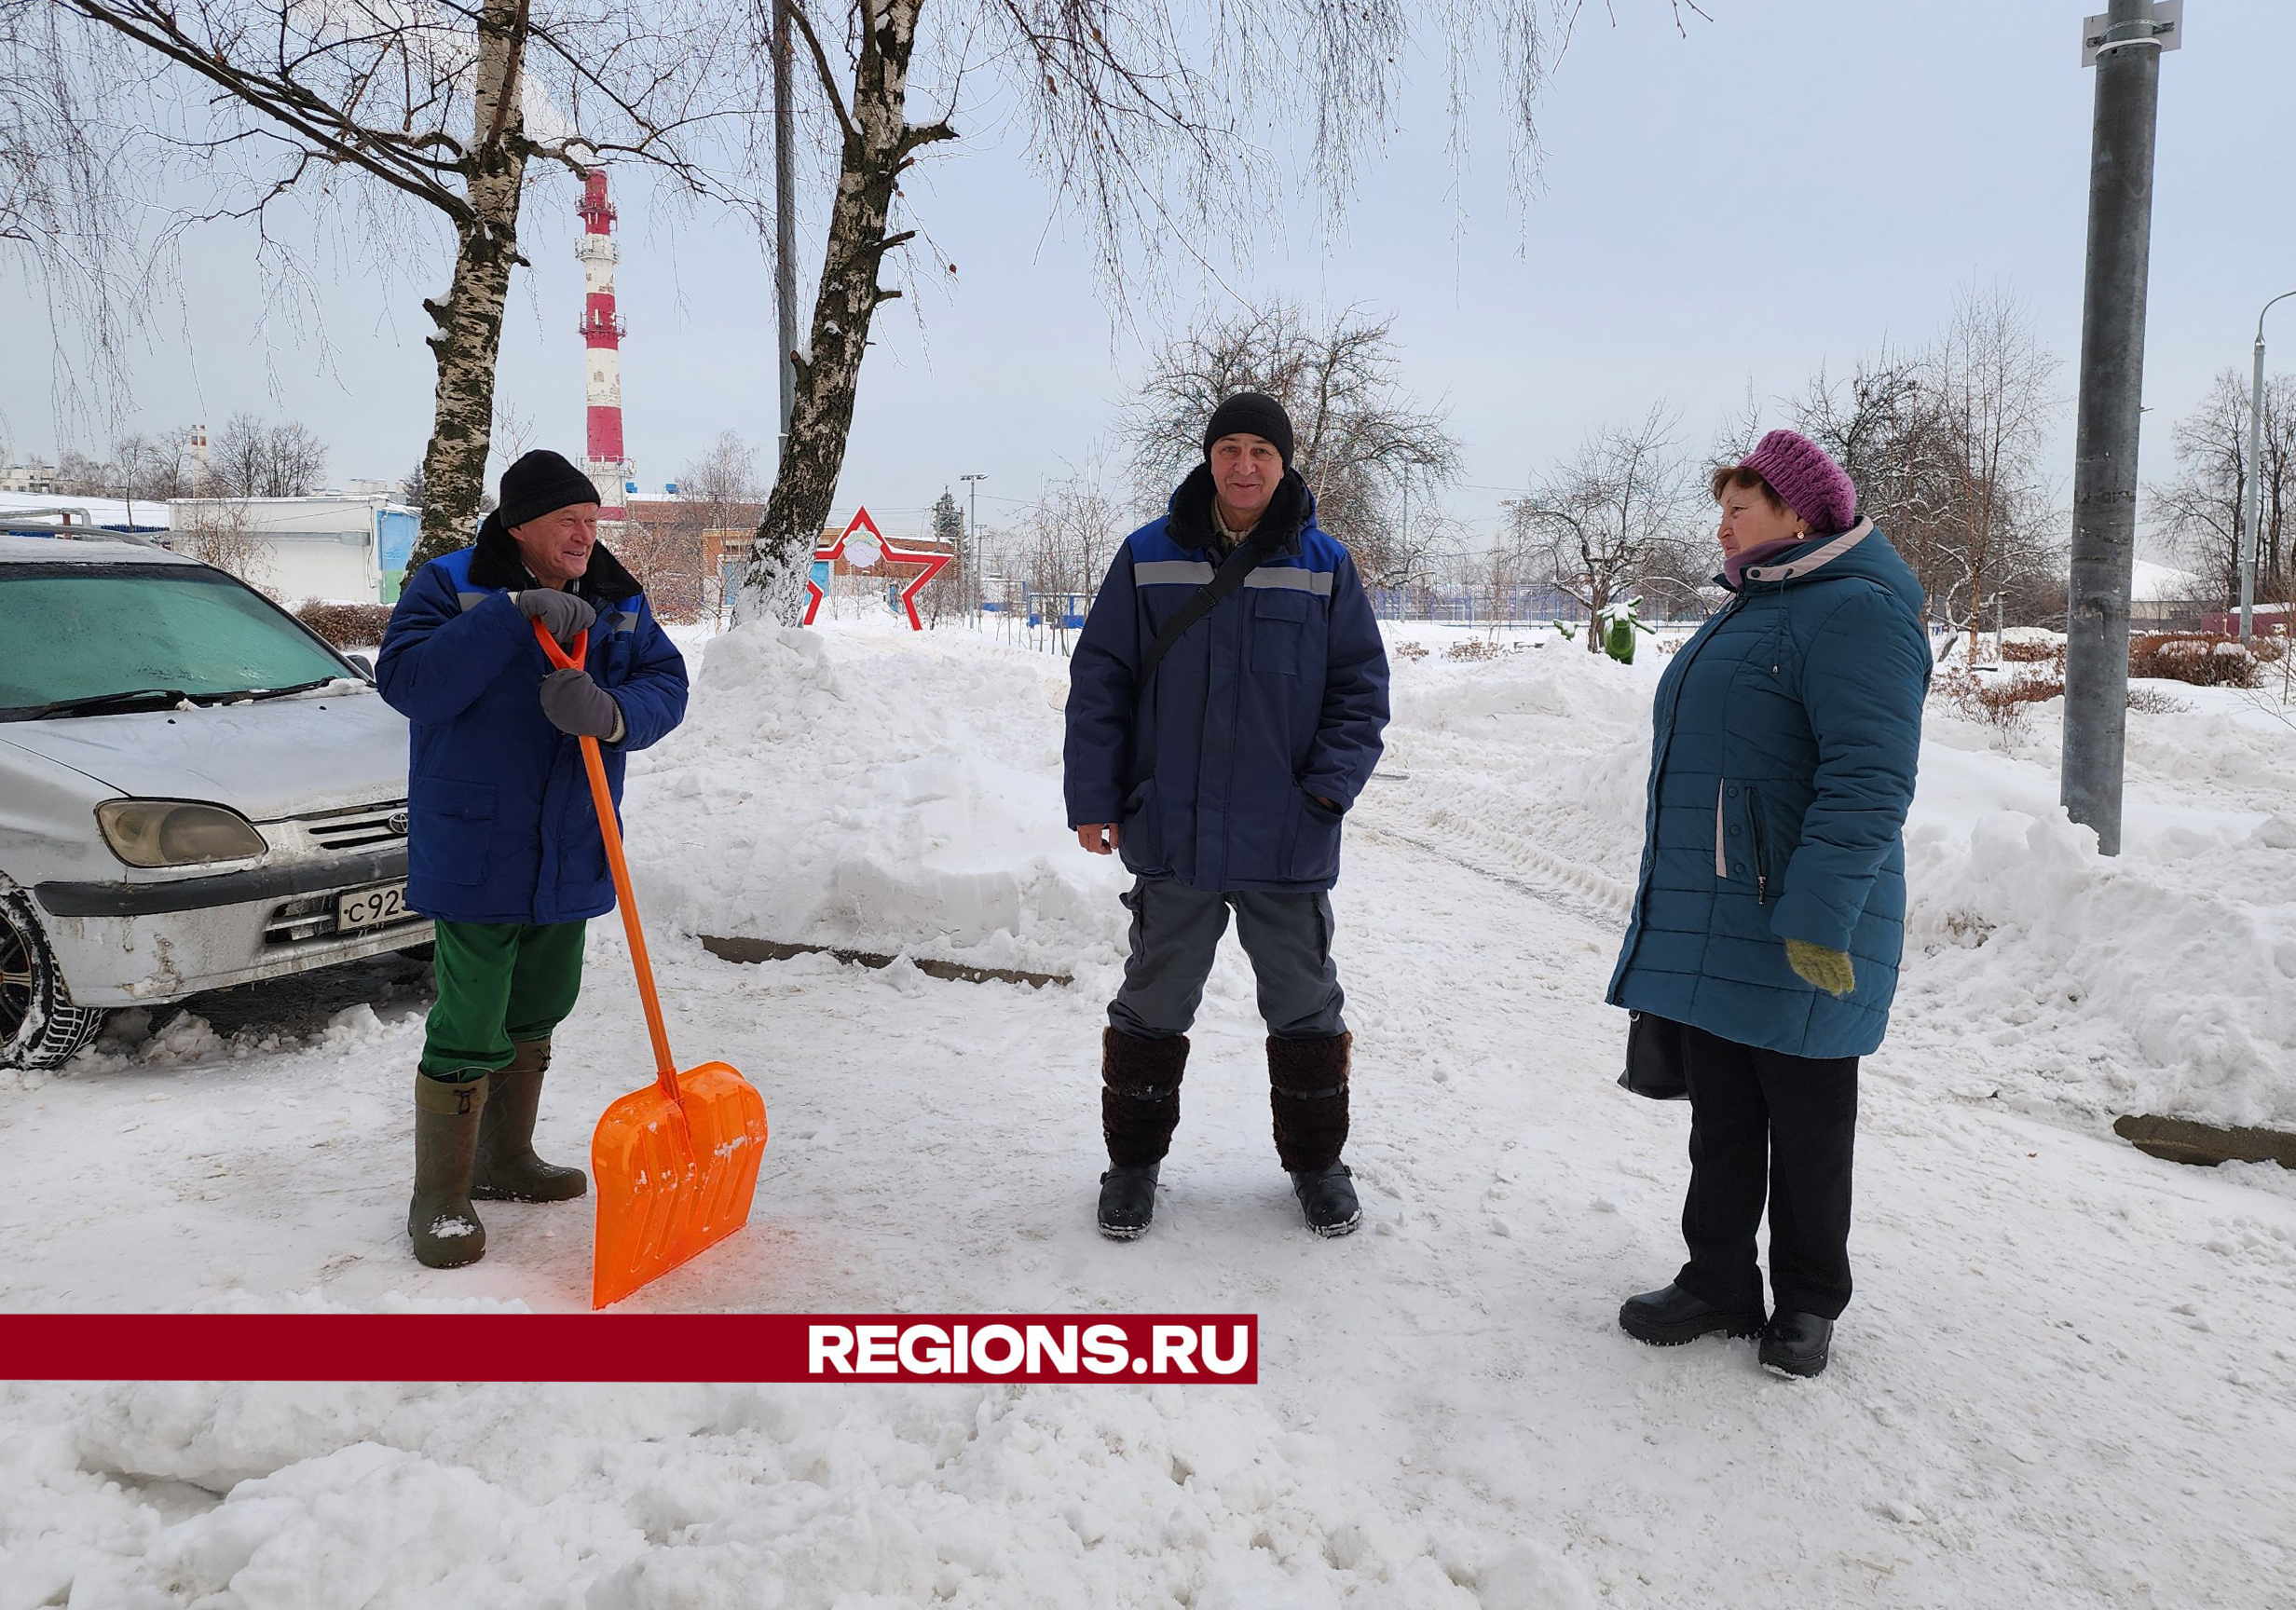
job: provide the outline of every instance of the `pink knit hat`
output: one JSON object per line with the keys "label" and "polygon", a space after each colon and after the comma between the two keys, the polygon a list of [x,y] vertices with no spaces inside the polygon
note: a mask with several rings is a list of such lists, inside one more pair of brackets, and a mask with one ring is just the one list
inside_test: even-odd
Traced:
{"label": "pink knit hat", "polygon": [[1822,448],[1803,435],[1783,429],[1769,431],[1742,467],[1758,473],[1787,507],[1808,523],[1814,536],[1830,536],[1849,529],[1856,520],[1857,492],[1847,474]]}

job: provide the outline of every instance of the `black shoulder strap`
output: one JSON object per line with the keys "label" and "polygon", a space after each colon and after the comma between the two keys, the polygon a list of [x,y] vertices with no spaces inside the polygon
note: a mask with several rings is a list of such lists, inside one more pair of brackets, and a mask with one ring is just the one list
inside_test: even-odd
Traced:
{"label": "black shoulder strap", "polygon": [[1209,582],[1199,589],[1168,620],[1141,662],[1136,675],[1136,703],[1144,697],[1157,667],[1181,636],[1225,597],[1239,588],[1265,553],[1255,536],[1237,543]]}

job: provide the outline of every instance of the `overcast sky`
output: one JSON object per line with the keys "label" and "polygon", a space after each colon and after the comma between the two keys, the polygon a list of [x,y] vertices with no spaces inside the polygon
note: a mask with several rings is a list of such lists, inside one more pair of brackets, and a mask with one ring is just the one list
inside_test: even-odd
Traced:
{"label": "overcast sky", "polygon": [[[1638,416],[1656,399],[1681,408],[1686,443],[1702,451],[1728,410],[1797,390],[1822,362],[1839,372],[1883,340],[1914,346],[1938,328],[1963,287],[2002,285],[2030,303],[2042,341],[2063,361],[2059,478],[2068,484],[2094,75],[2076,64],[2083,0],[2027,0],[1956,10],[1877,0],[1703,0],[1712,19],[1675,34],[1663,0],[1594,0],[1542,101],[1543,184],[1526,200],[1512,190],[1494,74],[1463,173],[1453,163],[1438,42],[1424,40],[1387,147],[1368,165],[1343,229],[1322,230],[1308,194],[1237,195],[1238,214],[1268,221],[1250,262],[1222,273],[1233,289],[1393,314],[1411,388],[1449,409],[1468,471],[1449,512],[1488,529],[1503,498],[1600,423]],[[1016,134],[991,124],[909,184],[919,221],[960,273],[881,313],[838,502],[867,502],[892,530],[914,530],[934,496],[978,471],[987,524],[1101,451],[1151,330],[1115,325],[1080,230],[1056,216]],[[2187,47],[2163,59],[2147,369],[2146,475],[2170,471],[2168,430],[2221,368],[2245,367],[2258,307],[2296,283],[2296,5],[2288,0],[2190,0]],[[184,262],[185,314],[134,357],[138,430],[253,412],[304,420],[328,443],[330,479],[403,475],[429,432],[432,375],[417,297],[445,283],[444,239],[424,233],[404,244],[395,283],[349,264],[322,294],[325,347],[283,321],[266,326],[247,237],[221,227],[193,241]],[[627,437],[641,484],[657,489],[721,430],[770,443],[776,414],[770,265],[750,230],[693,221],[664,227],[636,193],[625,198],[620,280]],[[522,234],[535,268],[514,282],[500,376],[504,400],[535,423],[536,443],[581,456],[583,403],[571,185],[554,182],[533,191]],[[0,397],[0,440],[19,457],[58,447],[37,348],[47,315],[17,281],[0,279],[0,312],[36,340],[17,345]],[[1174,288],[1172,319],[1230,304],[1231,291],[1188,281]],[[2268,333],[2296,372],[2296,302]]]}

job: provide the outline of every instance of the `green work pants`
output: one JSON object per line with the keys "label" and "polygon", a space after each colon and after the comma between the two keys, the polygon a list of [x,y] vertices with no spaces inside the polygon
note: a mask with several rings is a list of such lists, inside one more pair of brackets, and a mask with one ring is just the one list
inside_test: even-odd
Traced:
{"label": "green work pants", "polygon": [[428,1016],[421,1073],[448,1082],[468,1081],[510,1064],[513,1043],[546,1038],[570,1012],[579,995],[586,927],[583,921],[542,925],[440,921],[434,923],[436,1001]]}

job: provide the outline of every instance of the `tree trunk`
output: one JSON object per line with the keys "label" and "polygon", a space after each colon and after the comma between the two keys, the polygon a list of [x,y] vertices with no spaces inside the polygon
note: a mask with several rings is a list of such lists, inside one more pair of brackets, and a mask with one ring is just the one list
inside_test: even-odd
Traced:
{"label": "tree trunk", "polygon": [[437,329],[428,339],[437,370],[433,429],[423,458],[421,531],[409,571],[473,541],[490,444],[500,332],[510,274],[519,260],[516,233],[526,156],[520,96],[527,22],[527,0],[485,0],[479,18],[474,138],[467,165],[470,214],[458,220],[458,252],[445,301],[425,298],[424,307]]}
{"label": "tree trunk", "polygon": [[801,620],[806,571],[828,519],[840,477],[871,321],[878,307],[900,293],[878,283],[882,258],[910,234],[886,234],[895,184],[920,146],[952,135],[945,124],[912,130],[905,118],[909,70],[922,0],[868,0],[808,351],[796,357],[793,414],[774,484],[745,571],[735,609],[736,622],[763,620],[796,625]]}

